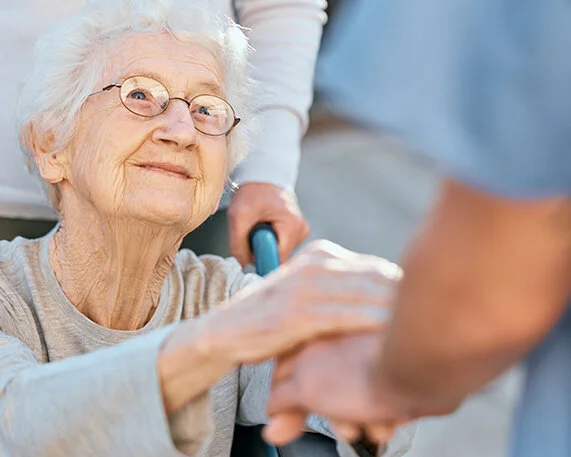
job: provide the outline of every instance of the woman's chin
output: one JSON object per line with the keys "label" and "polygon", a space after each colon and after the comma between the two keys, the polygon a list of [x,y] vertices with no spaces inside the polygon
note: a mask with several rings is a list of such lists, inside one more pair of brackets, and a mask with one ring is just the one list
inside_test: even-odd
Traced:
{"label": "woman's chin", "polygon": [[143,205],[139,205],[130,212],[132,216],[136,219],[145,221],[154,225],[169,227],[176,226],[184,227],[188,226],[192,216],[192,205],[189,201],[182,202],[178,202],[159,200]]}

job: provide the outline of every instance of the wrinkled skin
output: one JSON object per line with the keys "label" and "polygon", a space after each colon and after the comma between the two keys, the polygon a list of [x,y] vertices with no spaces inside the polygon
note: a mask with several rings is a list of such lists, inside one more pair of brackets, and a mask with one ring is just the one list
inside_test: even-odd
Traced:
{"label": "wrinkled skin", "polygon": [[[165,345],[166,360],[176,360],[177,354],[186,354],[198,346],[201,356],[199,364],[192,364],[186,355],[183,366],[189,367],[189,373],[181,381],[171,383],[177,387],[166,408],[176,409],[189,399],[185,394],[191,386],[200,385],[204,388],[230,370],[238,365],[257,363],[281,354],[292,353],[309,341],[358,332],[372,332],[379,333],[388,320],[392,291],[388,274],[398,274],[394,266],[388,263],[381,265],[371,262],[369,256],[355,254],[332,243],[320,241],[311,243],[281,268],[256,285],[249,286],[232,296],[228,306],[223,306],[203,317],[199,323],[186,323],[175,330]],[[165,366],[164,373],[177,372]]]}
{"label": "wrinkled skin", "polygon": [[[60,209],[62,225],[51,246],[51,263],[65,293],[78,308],[96,322],[118,329],[140,328],[149,318],[157,303],[161,287],[183,236],[201,224],[217,207],[227,175],[227,137],[212,137],[200,133],[195,129],[187,106],[181,101],[173,101],[165,113],[153,118],[144,118],[127,111],[120,102],[118,88],[88,97],[80,113],[77,131],[71,143],[61,150],[55,152],[51,135],[34,138],[36,160],[43,178],[58,185],[61,195]],[[153,75],[167,87],[172,97],[190,98],[200,93],[212,93],[224,96],[220,68],[213,55],[199,44],[181,44],[165,33],[150,35],[129,35],[115,41],[107,59],[107,66],[94,91],[132,75],[144,73]],[[144,165],[157,162],[179,166],[185,173],[173,173]],[[85,288],[87,274],[91,288]]]}

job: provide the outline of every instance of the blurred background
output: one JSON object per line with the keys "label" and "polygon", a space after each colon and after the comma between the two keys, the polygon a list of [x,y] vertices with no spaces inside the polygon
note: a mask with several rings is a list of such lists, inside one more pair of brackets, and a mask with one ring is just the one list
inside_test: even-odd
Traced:
{"label": "blurred background", "polygon": [[[327,238],[355,251],[374,254],[398,262],[406,244],[434,198],[437,181],[436,169],[430,161],[372,127],[367,113],[356,117],[349,89],[374,65],[369,54],[375,32],[374,27],[367,27],[367,18],[377,16],[380,0],[329,0],[329,21],[326,26],[316,74],[315,95],[310,127],[304,141],[297,191],[301,206],[312,228],[311,239]],[[502,457],[506,455],[511,416],[521,387],[521,373],[515,369],[466,402],[459,411],[449,417],[422,420],[410,457]],[[348,59],[346,46],[350,47],[352,55]]]}

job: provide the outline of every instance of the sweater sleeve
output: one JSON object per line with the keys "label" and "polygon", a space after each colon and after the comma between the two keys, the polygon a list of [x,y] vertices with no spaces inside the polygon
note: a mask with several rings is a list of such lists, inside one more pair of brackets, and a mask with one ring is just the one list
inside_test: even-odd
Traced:
{"label": "sweater sleeve", "polygon": [[326,18],[324,10],[326,4],[324,0],[235,0],[238,23],[248,29],[250,43],[255,50],[252,59],[254,77],[260,81],[263,91],[261,103],[261,131],[247,159],[238,166],[233,179],[239,184],[246,182],[268,182],[293,191],[298,171],[301,138],[308,126],[308,111],[312,101],[314,68],[324,23]]}
{"label": "sweater sleeve", "polygon": [[[175,448],[164,409],[157,371],[158,351],[172,327],[166,327],[109,348],[47,364],[39,364],[32,351],[18,339],[0,332],[0,455],[7,457],[30,457],[40,455],[44,457],[100,456],[179,457],[183,455]],[[207,392],[191,402],[194,410],[191,425],[195,442],[194,453],[198,452],[204,440],[208,437],[211,428],[208,395]]]}

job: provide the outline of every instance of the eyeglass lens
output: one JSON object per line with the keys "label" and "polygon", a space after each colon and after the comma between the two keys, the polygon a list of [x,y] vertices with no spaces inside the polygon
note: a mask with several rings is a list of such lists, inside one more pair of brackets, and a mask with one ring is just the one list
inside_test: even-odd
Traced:
{"label": "eyeglass lens", "polygon": [[[151,117],[159,115],[167,109],[170,99],[169,93],[163,84],[151,78],[142,76],[135,76],[127,79],[121,86],[120,94],[122,102],[127,109],[135,114],[146,117]],[[195,128],[204,133],[214,135],[220,135],[228,132],[234,123],[234,112],[230,105],[223,99],[213,95],[199,95],[191,100],[189,108]]]}

